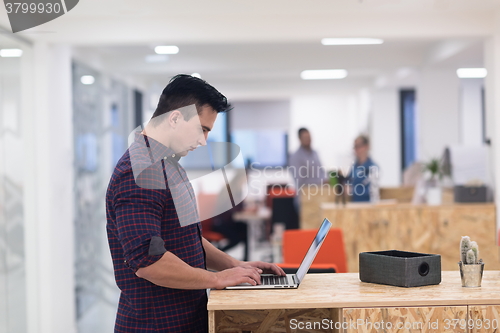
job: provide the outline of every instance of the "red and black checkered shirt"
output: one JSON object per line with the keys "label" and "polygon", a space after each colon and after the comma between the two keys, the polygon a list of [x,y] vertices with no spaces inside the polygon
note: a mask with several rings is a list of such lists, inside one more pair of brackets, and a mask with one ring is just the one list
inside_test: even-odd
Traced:
{"label": "red and black checkered shirt", "polygon": [[[139,268],[149,266],[161,258],[164,252],[169,251],[192,267],[205,268],[205,255],[201,239],[201,230],[193,190],[187,179],[185,172],[175,159],[172,151],[156,141],[136,132],[135,141],[118,162],[110,181],[106,195],[107,231],[109,244],[113,261],[116,282],[121,291],[114,332],[207,332],[206,290],[188,290],[174,289],[158,286],[134,274]],[[180,225],[179,218],[182,213],[181,220],[193,222],[185,226]],[[175,186],[176,190],[171,192],[170,186]]]}

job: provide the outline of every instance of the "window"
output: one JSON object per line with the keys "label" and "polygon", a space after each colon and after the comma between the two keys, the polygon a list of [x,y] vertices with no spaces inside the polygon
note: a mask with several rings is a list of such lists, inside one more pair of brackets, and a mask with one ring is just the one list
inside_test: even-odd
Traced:
{"label": "window", "polygon": [[415,162],[417,157],[416,146],[416,93],[414,89],[400,90],[400,103],[401,125],[401,143],[402,170],[404,170]]}
{"label": "window", "polygon": [[231,133],[231,138],[232,142],[238,145],[241,149],[245,162],[247,166],[253,163],[255,167],[268,167],[287,166],[287,134],[280,130],[236,130]]}

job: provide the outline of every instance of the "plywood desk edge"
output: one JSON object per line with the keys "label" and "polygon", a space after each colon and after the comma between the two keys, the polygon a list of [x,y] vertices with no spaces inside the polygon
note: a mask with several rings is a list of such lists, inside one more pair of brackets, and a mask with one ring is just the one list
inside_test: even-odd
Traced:
{"label": "plywood desk edge", "polygon": [[[443,281],[440,285],[423,287],[418,288],[420,293],[407,298],[396,297],[392,292],[412,294],[415,288],[385,287],[386,295],[380,299],[369,297],[363,301],[355,300],[349,300],[348,291],[342,290],[337,296],[340,300],[334,297],[330,300],[285,303],[281,302],[273,302],[274,299],[279,299],[280,295],[286,298],[290,292],[297,294],[297,290],[267,290],[274,295],[270,297],[262,297],[262,304],[249,301],[245,302],[244,294],[264,291],[254,290],[242,291],[232,290],[212,291],[207,307],[208,311],[229,310],[253,310],[286,309],[331,308],[366,308],[383,307],[444,306],[491,305],[500,305],[500,271],[484,271],[483,288],[462,288],[458,271],[443,272]],[[454,291],[459,291],[466,294],[459,297],[451,296],[433,299],[426,297],[419,297],[427,287],[437,290],[444,284],[444,288],[452,286]],[[360,281],[357,273],[345,273],[343,274],[323,274],[338,276],[342,279],[356,279],[359,284],[354,284],[365,287],[371,285]],[[238,298],[238,302],[225,303],[219,300],[213,301],[220,296],[228,297],[230,292]],[[494,294],[490,297],[473,297],[477,293]],[[308,293],[307,286],[303,286],[301,293]],[[495,285],[493,286],[490,281],[495,276]],[[374,290],[380,290],[379,285],[374,285]]]}
{"label": "plywood desk edge", "polygon": [[378,302],[368,305],[364,303],[344,302],[334,302],[336,303],[329,302],[310,304],[298,304],[296,305],[292,304],[285,306],[282,304],[262,304],[262,306],[256,307],[248,307],[243,304],[240,306],[213,305],[206,307],[208,311],[242,310],[266,310],[289,309],[300,309],[323,308],[327,309],[340,308],[369,308],[402,307],[406,308],[409,307],[429,307],[452,306],[486,305],[500,305],[500,301],[497,299],[493,299],[489,300],[484,300],[476,301],[472,300],[466,301],[452,301],[444,300],[439,302],[425,301],[412,301],[411,304],[405,301],[383,302]]}

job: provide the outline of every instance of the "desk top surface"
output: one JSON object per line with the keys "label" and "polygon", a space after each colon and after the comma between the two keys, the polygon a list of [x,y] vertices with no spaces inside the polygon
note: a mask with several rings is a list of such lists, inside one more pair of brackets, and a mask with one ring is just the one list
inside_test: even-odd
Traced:
{"label": "desk top surface", "polygon": [[485,271],[483,276],[482,287],[476,288],[465,288],[461,286],[460,272],[456,271],[443,271],[441,284],[432,286],[405,288],[360,282],[358,273],[318,274],[307,274],[298,289],[242,290],[211,290],[207,310],[291,309],[302,308],[332,308],[367,307],[420,306],[500,304],[500,271]]}

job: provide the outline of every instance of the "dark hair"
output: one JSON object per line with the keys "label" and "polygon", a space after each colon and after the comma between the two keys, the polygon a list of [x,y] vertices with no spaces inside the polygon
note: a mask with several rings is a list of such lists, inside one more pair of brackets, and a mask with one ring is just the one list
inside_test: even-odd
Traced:
{"label": "dark hair", "polygon": [[369,139],[368,136],[364,135],[359,135],[355,140],[355,141],[357,140],[361,140],[361,141],[363,145],[367,145],[368,147],[369,143]]}
{"label": "dark hair", "polygon": [[[213,108],[216,112],[226,112],[232,110],[232,105],[228,103],[227,98],[212,86],[202,79],[186,74],[178,74],[172,78],[162,92],[158,105],[152,117],[151,123],[155,126],[159,123],[155,118],[168,112],[195,104],[198,114],[201,112],[201,107],[208,105]],[[188,110],[180,110],[186,121],[196,115]]]}
{"label": "dark hair", "polygon": [[307,128],[302,127],[302,129],[301,127],[298,131],[298,136],[300,139],[301,134],[304,132],[309,132]]}

